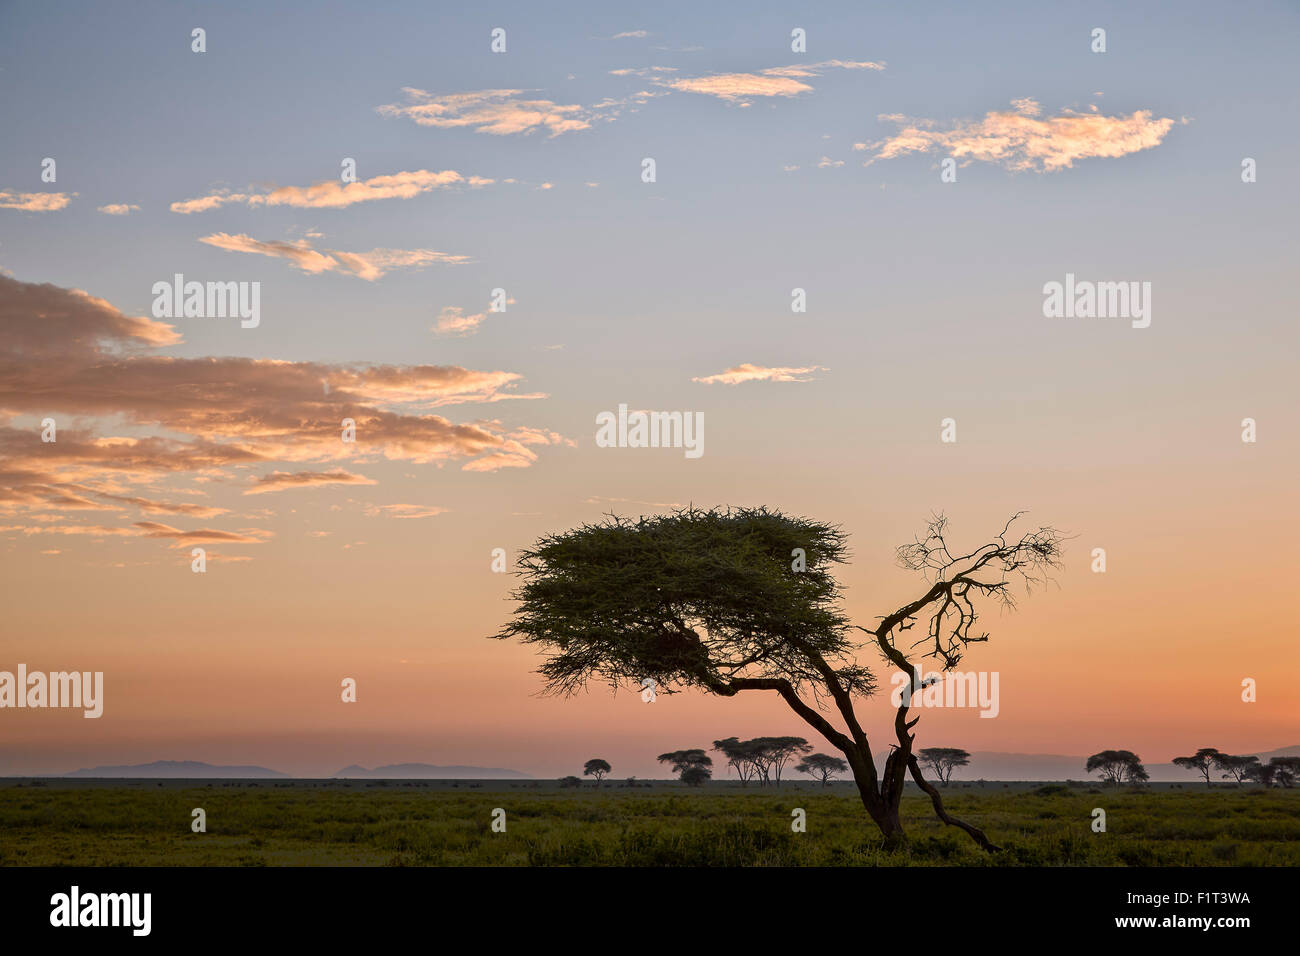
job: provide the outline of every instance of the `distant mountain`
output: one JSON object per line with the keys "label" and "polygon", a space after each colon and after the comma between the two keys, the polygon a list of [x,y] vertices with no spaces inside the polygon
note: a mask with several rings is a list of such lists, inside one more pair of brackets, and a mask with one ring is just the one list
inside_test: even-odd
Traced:
{"label": "distant mountain", "polygon": [[1281,748],[1272,751],[1255,754],[1260,758],[1261,762],[1267,763],[1271,758],[1278,757],[1295,757],[1300,756],[1300,745]]}
{"label": "distant mountain", "polygon": [[334,774],[335,778],[401,779],[531,779],[529,775],[510,769],[455,765],[451,766],[432,765],[423,763],[402,763],[369,769],[356,765],[349,766]]}
{"label": "distant mountain", "polygon": [[81,769],[62,775],[68,777],[116,778],[288,778],[288,774],[258,766],[216,766],[202,762],[188,761],[156,761],[148,764],[121,766],[105,766]]}

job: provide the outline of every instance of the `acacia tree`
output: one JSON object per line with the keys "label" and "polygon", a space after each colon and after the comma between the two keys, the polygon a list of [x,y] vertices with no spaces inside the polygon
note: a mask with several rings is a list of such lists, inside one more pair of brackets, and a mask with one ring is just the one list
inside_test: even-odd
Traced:
{"label": "acacia tree", "polygon": [[1177,766],[1190,770],[1195,770],[1202,774],[1208,787],[1211,787],[1211,771],[1217,764],[1217,758],[1224,756],[1216,748],[1201,748],[1193,756],[1173,758],[1172,763]]}
{"label": "acacia tree", "polygon": [[[899,564],[922,575],[926,585],[919,596],[880,617],[873,627],[852,623],[840,607],[840,586],[832,571],[847,558],[846,535],[835,526],[766,509],[692,509],[629,520],[615,516],[563,533],[545,536],[519,556],[516,614],[494,637],[544,645],[548,656],[540,668],[549,692],[566,695],[582,690],[593,680],[631,689],[649,676],[668,694],[691,688],[726,697],[749,691],[775,691],[800,718],[845,755],[865,809],[891,847],[906,840],[899,812],[907,774],[928,796],[941,821],[960,828],[986,850],[997,849],[979,828],[948,815],[937,789],[923,776],[913,745],[918,717],[909,716],[911,694],[904,695],[893,718],[894,744],[878,773],[869,741],[856,713],[855,702],[876,692],[875,675],[857,658],[868,647],[905,674],[912,688],[920,686],[915,658],[932,657],[947,671],[957,666],[970,644],[987,641],[988,633],[977,630],[977,603],[986,600],[1013,608],[1016,583],[1032,590],[1058,566],[1064,537],[1048,526],[1010,537],[1014,515],[990,541],[969,552],[953,554],[947,542],[947,518],[934,515],[922,536],[896,550]],[[833,708],[840,725],[826,715]]]}
{"label": "acacia tree", "polygon": [[697,765],[686,768],[680,775],[681,782],[693,787],[697,787],[707,782],[711,779],[711,768]]}
{"label": "acacia tree", "polygon": [[714,741],[713,749],[721,753],[727,760],[728,766],[735,770],[743,787],[756,772],[757,768],[754,759],[752,741],[740,741],[736,736],[722,740]]}
{"label": "acacia tree", "polygon": [[1137,755],[1127,750],[1106,750],[1090,756],[1086,763],[1086,772],[1099,771],[1103,782],[1117,785],[1124,782],[1134,784],[1148,780],[1149,776]]}
{"label": "acacia tree", "polygon": [[830,778],[835,775],[846,772],[849,768],[845,761],[833,756],[821,753],[813,753],[802,760],[795,768],[797,772],[804,773],[821,780],[823,787],[827,786]]}
{"label": "acacia tree", "polygon": [[1269,765],[1275,767],[1275,780],[1287,789],[1293,787],[1300,778],[1300,756],[1295,757],[1275,757],[1270,759]]}
{"label": "acacia tree", "polygon": [[813,749],[806,739],[799,737],[786,736],[757,738],[747,742],[752,748],[753,758],[760,768],[763,784],[774,783],[779,786],[783,769],[790,759],[809,752]]}
{"label": "acacia tree", "polygon": [[1252,768],[1259,764],[1259,757],[1252,755],[1239,755],[1219,754],[1214,761],[1217,768],[1223,771],[1222,779],[1232,779],[1238,783],[1242,783],[1251,776]]}
{"label": "acacia tree", "polygon": [[588,760],[584,766],[584,775],[596,777],[597,786],[600,786],[603,777],[611,771],[611,765],[605,760],[598,758]]}
{"label": "acacia tree", "polygon": [[705,771],[707,775],[702,779],[707,779],[711,775],[712,759],[701,749],[688,749],[661,754],[656,758],[658,762],[671,764],[673,772],[677,773],[682,781],[690,783],[687,779],[688,773],[692,774],[693,779],[703,783],[696,772]]}
{"label": "acacia tree", "polygon": [[919,751],[919,757],[922,764],[932,770],[943,784],[949,784],[953,770],[957,767],[970,765],[970,753],[958,748],[925,748]]}
{"label": "acacia tree", "polygon": [[1276,780],[1279,766],[1271,761],[1267,764],[1256,762],[1246,769],[1244,776],[1246,780],[1257,782],[1266,788],[1272,787]]}

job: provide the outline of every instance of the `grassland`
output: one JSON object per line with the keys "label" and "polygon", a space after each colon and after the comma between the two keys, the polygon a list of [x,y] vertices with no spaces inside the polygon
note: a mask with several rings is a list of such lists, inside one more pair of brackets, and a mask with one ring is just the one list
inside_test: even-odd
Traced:
{"label": "grassland", "polygon": [[[1059,785],[953,785],[944,792],[949,811],[982,827],[1005,851],[991,857],[977,850],[965,835],[936,821],[924,796],[913,791],[905,797],[904,816],[911,842],[906,850],[885,852],[850,786],[784,785],[780,791],[718,783],[696,791],[666,783],[642,789],[615,786],[560,790],[549,784],[509,782],[464,783],[349,781],[116,781],[73,785],[60,782],[0,781],[0,866],[76,865],[251,866],[318,865],[413,866],[660,866],[693,865],[750,866],[1300,866],[1300,790],[1160,788],[1133,791]],[[191,810],[206,810],[207,833],[191,833]],[[491,813],[497,807],[506,809],[506,833],[491,832]],[[807,833],[791,832],[791,810],[806,810]],[[1107,810],[1107,833],[1092,832],[1093,808]]]}

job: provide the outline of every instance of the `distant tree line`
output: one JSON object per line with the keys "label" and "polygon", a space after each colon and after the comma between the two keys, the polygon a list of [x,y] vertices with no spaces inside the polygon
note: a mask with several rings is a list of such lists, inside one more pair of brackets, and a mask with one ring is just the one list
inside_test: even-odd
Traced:
{"label": "distant tree line", "polygon": [[[845,760],[822,753],[812,753],[813,747],[802,737],[782,736],[741,740],[735,737],[714,741],[713,750],[720,753],[745,787],[751,780],[760,786],[779,785],[785,768],[798,757],[794,768],[827,786],[832,778],[850,770]],[[1255,782],[1267,787],[1293,787],[1300,779],[1300,757],[1273,757],[1265,764],[1255,755],[1228,755],[1214,748],[1202,748],[1191,756],[1173,758],[1173,765],[1200,773],[1209,787],[1214,773],[1238,783]],[[1105,750],[1089,756],[1084,767],[1088,773],[1098,772],[1103,783],[1111,785],[1137,785],[1149,781],[1149,775],[1137,754],[1126,750]],[[661,753],[656,760],[669,765],[680,781],[690,786],[701,786],[712,778],[713,761],[703,749],[695,748]],[[924,748],[917,753],[922,765],[930,769],[942,784],[949,784],[954,769],[969,765],[971,754],[961,748]],[[583,775],[594,776],[598,787],[612,768],[606,759],[594,758],[585,763]],[[571,776],[560,779],[560,786],[580,787],[581,779]]]}
{"label": "distant tree line", "polygon": [[1275,757],[1263,764],[1256,755],[1227,755],[1214,748],[1201,748],[1193,756],[1177,757],[1171,762],[1180,767],[1201,773],[1208,787],[1211,783],[1212,772],[1222,772],[1222,779],[1231,779],[1238,783],[1249,781],[1259,783],[1266,787],[1279,786],[1290,788],[1300,779],[1300,757]]}

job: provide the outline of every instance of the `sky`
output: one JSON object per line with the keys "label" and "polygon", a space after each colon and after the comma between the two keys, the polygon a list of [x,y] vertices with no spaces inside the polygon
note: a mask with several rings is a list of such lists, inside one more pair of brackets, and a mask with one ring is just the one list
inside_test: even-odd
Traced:
{"label": "sky", "polygon": [[[1072,535],[1056,584],[984,619],[992,636],[961,667],[999,674],[999,716],[962,708],[924,712],[917,745],[1067,755],[1126,748],[1155,763],[1205,747],[1251,753],[1300,744],[1300,665],[1294,624],[1296,425],[1297,10],[1291,3],[1122,3],[874,4],[423,4],[7,4],[0,6],[0,568],[5,584],[0,670],[104,672],[104,712],[0,708],[0,773],[31,774],[166,759],[261,765],[305,776],[397,762],[482,765],[556,777],[603,756],[617,777],[665,775],[654,756],[730,737],[813,733],[772,694],[641,696],[597,687],[571,700],[543,697],[534,650],[488,639],[511,615],[514,577],[491,566],[541,537],[613,514],[656,514],[684,505],[766,506],[842,525],[854,555],[841,571],[847,612],[864,625],[916,597],[925,586],[893,557],[940,510],[958,542],[975,548],[1016,512]],[[597,445],[596,417],[620,408],[703,413],[704,452]],[[1045,285],[1067,278],[1149,287],[1148,319],[1044,315]],[[154,287],[183,281],[258,284],[257,321],[169,312]],[[881,750],[893,713],[884,694],[858,707]]]}

